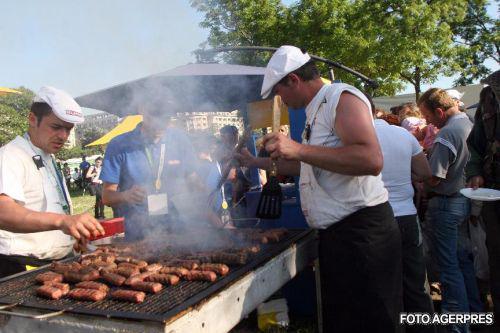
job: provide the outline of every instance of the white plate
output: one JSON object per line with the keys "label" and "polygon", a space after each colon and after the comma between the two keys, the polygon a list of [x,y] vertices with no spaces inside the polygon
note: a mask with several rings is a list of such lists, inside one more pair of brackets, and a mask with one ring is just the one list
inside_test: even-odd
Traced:
{"label": "white plate", "polygon": [[486,188],[479,188],[475,190],[471,188],[465,188],[460,190],[460,193],[465,196],[469,198],[474,200],[485,201],[493,201],[500,200],[500,191],[492,189]]}

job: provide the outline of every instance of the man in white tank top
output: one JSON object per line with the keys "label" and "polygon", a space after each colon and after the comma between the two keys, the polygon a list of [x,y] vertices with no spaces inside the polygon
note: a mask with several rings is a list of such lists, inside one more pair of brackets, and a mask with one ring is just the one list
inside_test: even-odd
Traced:
{"label": "man in white tank top", "polygon": [[[294,109],[305,108],[307,117],[302,143],[298,143],[279,133],[272,133],[264,136],[264,144],[272,159],[277,160],[279,174],[300,175],[301,206],[309,225],[319,230],[319,253],[321,280],[323,332],[397,332],[401,330],[398,320],[402,308],[401,245],[400,234],[380,174],[383,163],[382,153],[375,132],[369,102],[362,92],[346,84],[324,84],[315,65],[308,54],[293,46],[282,46],[274,53],[267,66],[261,93],[264,99],[272,93],[280,96],[285,104]],[[268,170],[271,163],[270,159],[255,158],[244,152],[240,157],[244,164]]]}

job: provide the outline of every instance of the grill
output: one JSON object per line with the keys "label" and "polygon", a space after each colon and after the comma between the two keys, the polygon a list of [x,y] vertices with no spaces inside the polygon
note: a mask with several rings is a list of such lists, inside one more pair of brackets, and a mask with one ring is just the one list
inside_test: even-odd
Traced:
{"label": "grill", "polygon": [[[193,306],[215,294],[250,271],[264,264],[272,258],[293,244],[306,237],[314,237],[311,230],[290,230],[286,237],[278,243],[262,245],[260,252],[251,258],[247,265],[231,267],[230,273],[223,277],[219,277],[215,282],[183,281],[174,286],[168,286],[158,293],[153,295],[148,295],[143,303],[137,304],[107,299],[97,302],[87,302],[77,301],[67,298],[63,298],[59,300],[47,300],[40,298],[35,295],[36,284],[34,278],[37,274],[49,270],[46,266],[35,271],[25,272],[9,277],[0,282],[0,303],[11,304],[40,309],[57,310],[62,310],[66,312],[102,316],[113,318],[144,320],[165,322]],[[73,258],[67,261],[77,260]]]}

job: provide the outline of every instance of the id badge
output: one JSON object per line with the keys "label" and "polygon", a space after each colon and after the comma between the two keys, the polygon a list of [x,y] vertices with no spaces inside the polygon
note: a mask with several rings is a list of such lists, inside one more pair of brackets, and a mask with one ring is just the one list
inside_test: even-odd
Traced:
{"label": "id badge", "polygon": [[148,203],[148,212],[150,216],[163,215],[168,214],[168,202],[167,193],[159,193],[157,194],[152,194],[148,195],[147,199]]}

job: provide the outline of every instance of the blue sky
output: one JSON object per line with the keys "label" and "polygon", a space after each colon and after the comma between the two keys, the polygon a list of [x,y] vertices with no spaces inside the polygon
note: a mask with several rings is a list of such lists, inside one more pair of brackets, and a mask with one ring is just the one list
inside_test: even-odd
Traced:
{"label": "blue sky", "polygon": [[[169,69],[195,60],[192,52],[207,38],[208,32],[199,27],[202,16],[189,6],[189,0],[145,0],[141,1],[95,0],[78,1],[56,0],[39,1],[35,0],[2,1],[0,13],[0,86],[13,87],[24,86],[36,91],[43,85],[51,85],[63,89],[76,96]],[[445,87],[451,86],[452,78],[442,78],[433,85]],[[495,4],[489,7],[490,15],[499,15]],[[412,92],[411,86],[403,92]],[[286,4],[293,2],[286,0]]]}

